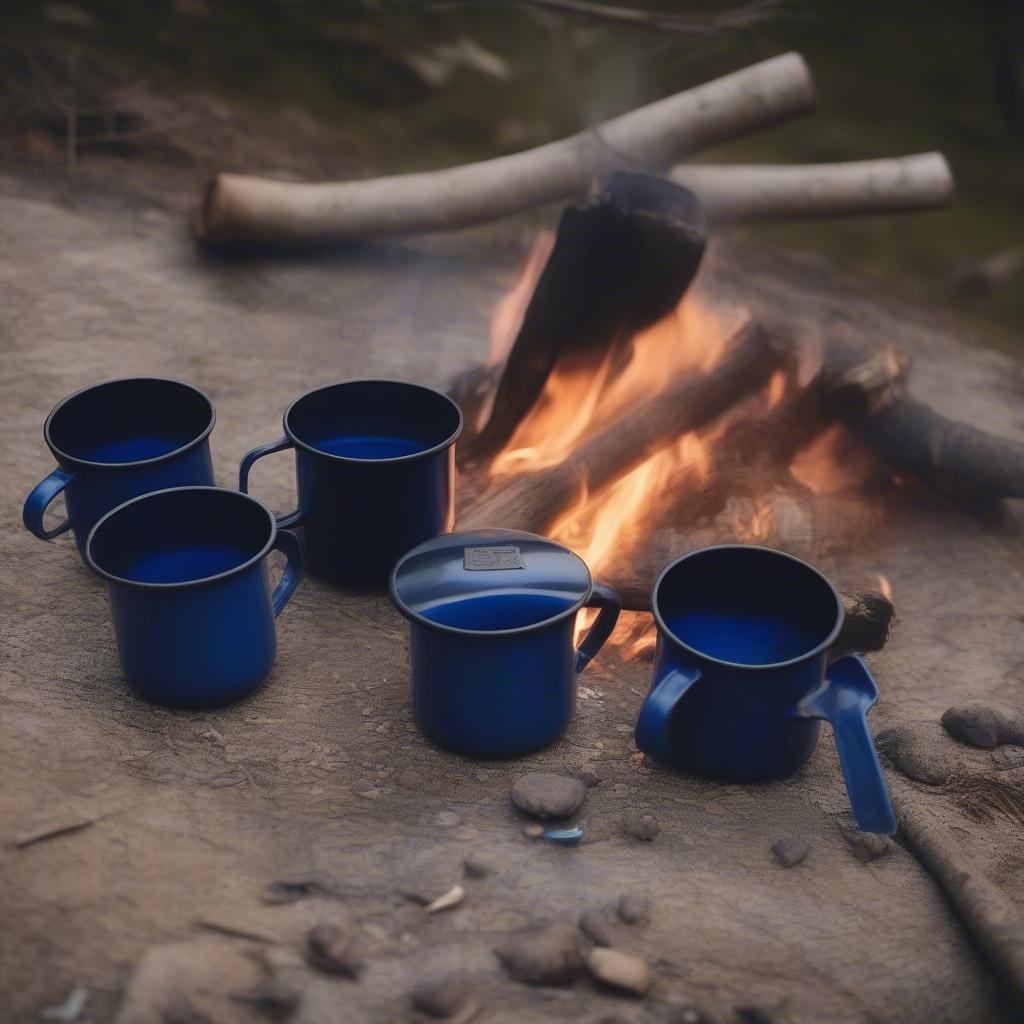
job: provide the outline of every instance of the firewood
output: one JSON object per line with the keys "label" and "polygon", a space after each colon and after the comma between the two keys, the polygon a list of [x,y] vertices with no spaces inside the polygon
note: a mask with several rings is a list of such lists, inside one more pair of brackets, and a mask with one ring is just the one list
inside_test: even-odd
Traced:
{"label": "firewood", "polygon": [[629,172],[615,172],[608,176],[601,194],[568,206],[561,216],[554,245],[535,288],[503,370],[489,418],[480,433],[463,441],[460,458],[472,460],[489,457],[501,448],[540,395],[548,377],[561,357],[590,352],[613,357],[615,347],[627,345],[637,332],[669,314],[675,308],[697,272],[704,249],[703,216],[690,191],[654,176]]}
{"label": "firewood", "polygon": [[901,790],[892,793],[898,824],[898,835],[926,869],[958,916],[988,965],[1002,982],[1007,994],[1019,1011],[1024,1012],[1024,919],[1009,897],[980,872],[963,850],[958,840],[927,811],[916,805],[917,800],[909,790]]}
{"label": "firewood", "polygon": [[790,52],[610,120],[598,128],[527,151],[459,167],[359,181],[323,183],[295,183],[221,172],[208,187],[195,229],[201,240],[214,244],[305,245],[339,240],[457,229],[497,219],[567,197],[584,194],[594,176],[616,167],[663,169],[685,156],[812,109],[814,100],[809,72],[801,56]]}
{"label": "firewood", "polygon": [[921,210],[949,205],[954,195],[953,177],[943,154],[933,152],[896,158],[807,165],[678,165],[668,173],[671,179],[695,192],[715,226],[733,223],[796,220]]}
{"label": "firewood", "polygon": [[785,355],[780,343],[756,324],[748,323],[733,339],[724,355],[712,369],[671,384],[665,391],[620,415],[579,445],[563,462],[535,472],[520,474],[493,487],[460,518],[461,529],[498,525],[542,533],[578,497],[582,486],[593,491],[611,483],[689,431],[701,428],[728,409],[744,396],[764,386]]}

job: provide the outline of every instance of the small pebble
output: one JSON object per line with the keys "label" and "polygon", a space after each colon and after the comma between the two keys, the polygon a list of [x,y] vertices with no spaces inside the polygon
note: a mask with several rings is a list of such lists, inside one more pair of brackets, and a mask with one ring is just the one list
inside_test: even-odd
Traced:
{"label": "small pebble", "polygon": [[478,879],[485,878],[494,872],[495,868],[491,861],[484,855],[476,851],[472,851],[464,857],[463,862],[464,872],[467,877]]}
{"label": "small pebble", "polygon": [[577,777],[588,789],[592,788],[600,783],[600,777],[592,771],[588,770],[582,770],[577,773]]}
{"label": "small pebble", "polygon": [[409,995],[415,1008],[435,1018],[447,1018],[455,1015],[466,1005],[469,995],[469,986],[463,977],[454,974],[421,981]]}
{"label": "small pebble", "polygon": [[771,848],[772,852],[782,866],[787,868],[795,866],[804,860],[810,851],[807,844],[798,838],[783,838],[774,843]]}
{"label": "small pebble", "polygon": [[876,747],[901,774],[920,782],[934,786],[943,785],[956,770],[958,763],[956,746],[935,722],[917,722],[883,731],[876,738]]}
{"label": "small pebble", "polygon": [[574,813],[582,803],[586,795],[586,787],[580,780],[567,776],[543,772],[526,774],[516,781],[511,792],[512,802],[522,811],[540,818],[557,818],[566,817]]}
{"label": "small pebble", "polygon": [[522,832],[525,837],[531,839],[537,839],[542,837],[544,833],[544,827],[540,824],[531,822],[524,825],[522,829]]}
{"label": "small pebble", "polygon": [[941,724],[951,736],[963,743],[982,748],[992,748],[1003,744],[1024,745],[1024,713],[1008,706],[988,701],[975,700],[965,702],[951,707],[942,715]]}
{"label": "small pebble", "polygon": [[640,958],[622,951],[604,948],[595,948],[590,953],[587,964],[594,977],[608,985],[641,996],[647,992],[653,983],[653,973],[648,965]]}
{"label": "small pebble", "polygon": [[322,923],[317,925],[307,933],[305,954],[307,962],[316,969],[324,972],[356,979],[363,966],[362,959],[358,956],[356,935],[353,931],[338,924]]}
{"label": "small pebble", "polygon": [[622,828],[625,833],[637,839],[645,841],[652,841],[660,831],[660,827],[653,816],[642,812],[637,809],[629,809],[622,820]]}
{"label": "small pebble", "polygon": [[843,828],[843,834],[857,859],[863,862],[873,861],[890,853],[895,847],[893,840],[887,835],[876,833],[861,832],[854,828]]}
{"label": "small pebble", "polygon": [[563,984],[573,981],[584,969],[584,940],[579,928],[567,922],[558,922],[529,930],[510,939],[496,949],[495,954],[510,975],[517,980],[532,985]]}
{"label": "small pebble", "polygon": [[457,840],[465,842],[472,841],[478,838],[479,834],[478,830],[468,826],[461,826],[454,831],[453,835]]}
{"label": "small pebble", "polygon": [[435,822],[440,826],[446,828],[454,828],[462,824],[462,818],[456,813],[449,811],[441,811],[435,817]]}
{"label": "small pebble", "polygon": [[650,901],[647,897],[631,894],[626,894],[621,897],[618,904],[618,914],[621,920],[628,924],[644,926],[649,922],[651,909]]}
{"label": "small pebble", "polygon": [[612,943],[612,938],[609,923],[602,911],[591,909],[583,912],[579,919],[579,925],[583,933],[595,946],[610,947]]}
{"label": "small pebble", "polygon": [[254,1009],[269,1017],[281,1020],[291,1017],[298,1008],[301,998],[300,993],[290,984],[277,977],[271,976],[246,990],[232,994],[231,999],[252,1005]]}
{"label": "small pebble", "polygon": [[353,794],[368,799],[373,799],[380,795],[380,790],[372,781],[365,779],[361,779],[353,784],[352,789]]}

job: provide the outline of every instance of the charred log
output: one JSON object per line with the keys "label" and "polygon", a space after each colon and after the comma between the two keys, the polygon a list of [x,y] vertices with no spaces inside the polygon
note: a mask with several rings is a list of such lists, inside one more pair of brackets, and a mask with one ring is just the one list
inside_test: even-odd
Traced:
{"label": "charred log", "polygon": [[552,250],[539,279],[502,372],[490,416],[479,434],[462,443],[460,456],[471,460],[489,457],[501,449],[542,392],[544,384],[560,358],[585,353],[607,354],[611,359],[637,332],[668,315],[676,306],[696,274],[706,244],[701,211],[691,192],[682,187],[643,173],[617,172],[608,176],[604,190],[598,196],[569,205],[562,214]]}
{"label": "charred log", "polygon": [[583,487],[596,491],[625,474],[687,432],[701,428],[733,406],[740,399],[764,386],[784,357],[781,344],[757,324],[749,324],[740,330],[719,362],[707,372],[676,382],[661,394],[619,416],[585,441],[566,460],[552,467],[519,476],[498,485],[473,504],[459,522],[463,529],[497,524],[541,533],[578,498]]}

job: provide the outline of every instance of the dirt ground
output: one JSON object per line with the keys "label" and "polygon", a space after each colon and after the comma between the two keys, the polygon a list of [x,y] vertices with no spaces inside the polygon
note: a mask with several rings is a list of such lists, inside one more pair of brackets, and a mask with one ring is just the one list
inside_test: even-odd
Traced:
{"label": "dirt ground", "polygon": [[[511,763],[470,762],[429,747],[410,720],[406,625],[383,596],[359,596],[306,579],[279,621],[279,658],[267,685],[249,699],[218,711],[188,714],[145,705],[128,693],[118,666],[103,588],[78,559],[68,538],[44,545],[20,528],[20,503],[52,465],[40,429],[50,406],[73,389],[106,378],[141,372],[181,377],[207,390],[218,410],[212,444],[218,481],[233,486],[242,453],[279,435],[283,407],[310,386],[351,375],[395,375],[439,385],[485,352],[489,310],[513,274],[523,232],[516,226],[338,255],[222,264],[197,257],[176,211],[88,192],[71,204],[46,185],[0,178],[0,323],[4,609],[5,641],[0,656],[0,907],[0,1019],[27,1022],[83,985],[90,995],[79,1021],[137,1024],[261,1019],[238,995],[269,973],[299,992],[301,1023],[416,1020],[407,995],[416,981],[458,968],[470,978],[481,1021],[682,1021],[681,1008],[698,1003],[719,1021],[982,1023],[1013,1019],[986,969],[930,878],[903,846],[868,864],[856,859],[843,836],[845,797],[830,734],[800,776],[770,785],[724,785],[680,776],[633,758],[632,730],[650,668],[607,652],[588,669],[576,719],[565,738],[540,754]],[[1019,703],[1024,674],[1024,547],[1019,514],[981,522],[909,487],[860,561],[892,579],[900,621],[887,649],[871,659],[884,695],[872,718],[875,729],[927,720],[969,695]],[[583,983],[561,988],[529,988],[506,977],[492,948],[523,926],[614,903],[626,892],[652,899],[650,925],[612,925],[614,942],[655,964],[656,985],[641,1001]],[[901,341],[918,357],[914,388],[937,406],[1024,439],[1022,368],[999,354],[959,344],[956,327],[913,311]],[[575,849],[527,839],[508,795],[515,776],[538,767],[598,775],[577,818],[587,836]],[[969,857],[1024,911],[1022,827],[1008,818],[973,821],[944,794],[890,775],[891,782],[948,823]],[[786,281],[807,315],[866,302],[815,265],[753,257],[733,270],[752,297],[768,282]],[[310,970],[299,955],[305,930],[318,921],[342,921],[355,930],[366,967],[355,981]],[[430,916],[408,893],[438,896],[462,877],[462,859],[472,852],[491,861],[491,875],[463,881],[467,895],[457,908]],[[290,507],[290,460],[261,462],[252,489],[276,508]],[[630,807],[654,814],[662,830],[651,844],[623,835],[619,821]],[[811,844],[808,860],[789,871],[775,863],[769,846],[788,834]],[[290,904],[267,903],[268,885],[313,880],[320,889]],[[17,838],[46,823],[73,824],[94,817],[86,827],[19,848]],[[996,764],[996,754],[959,747],[955,757],[974,770]],[[765,1016],[736,1017],[741,1007],[757,1007]]]}

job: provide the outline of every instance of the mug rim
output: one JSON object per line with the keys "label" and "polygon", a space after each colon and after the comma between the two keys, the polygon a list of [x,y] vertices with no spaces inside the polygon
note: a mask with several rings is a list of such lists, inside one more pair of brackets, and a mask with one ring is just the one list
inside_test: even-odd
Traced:
{"label": "mug rim", "polygon": [[[496,630],[482,630],[453,626],[437,622],[412,609],[400,595],[397,586],[398,573],[403,564],[436,538],[426,542],[410,550],[397,561],[389,575],[388,590],[389,596],[399,612],[410,621],[448,634],[476,637],[506,637],[534,632],[555,624],[580,610],[592,596],[594,587],[592,572],[583,558],[569,548],[548,538],[524,531],[494,528],[483,532],[497,532],[540,540],[575,557],[583,567],[587,575],[588,585],[585,593],[571,606],[545,619],[522,626]],[[457,531],[467,535],[480,531]],[[456,534],[444,534],[450,538]]]}
{"label": "mug rim", "polygon": [[[734,543],[702,547],[678,557],[666,565],[658,575],[651,592],[651,611],[660,634],[699,659],[722,667],[752,671],[769,670],[791,667],[818,656],[833,645],[843,626],[845,619],[845,609],[838,590],[820,570],[802,559],[783,551],[765,546]],[[726,660],[706,653],[681,640],[662,617],[658,601],[658,591],[665,577],[681,563],[696,556],[722,550],[737,550],[765,552],[788,560],[801,566],[815,575],[827,586],[835,601],[837,611],[835,624],[827,636],[814,647],[798,656],[777,662],[752,664]]]}
{"label": "mug rim", "polygon": [[[85,386],[68,395],[55,405],[44,421],[43,430],[44,439],[51,452],[58,461],[92,469],[109,470],[128,469],[158,463],[184,453],[199,445],[209,437],[216,423],[216,410],[210,396],[197,386],[176,378],[141,375],[108,379]],[[170,452],[144,459],[127,462],[105,462],[83,459],[67,454],[55,444],[51,436],[51,426],[54,417],[67,403],[89,391],[114,384],[130,383],[149,381],[174,384],[187,388],[199,395],[206,403],[210,411],[209,421],[201,433],[183,445]]]}
{"label": "mug rim", "polygon": [[[461,434],[464,426],[464,417],[460,406],[448,395],[436,388],[416,382],[396,378],[374,377],[358,377],[339,380],[310,389],[292,401],[283,413],[283,428],[286,435],[295,447],[300,448],[320,458],[359,465],[376,464],[391,464],[411,461],[437,453],[453,445]],[[428,392],[444,400],[455,410],[458,420],[454,431],[443,441],[429,448],[403,455],[384,458],[360,458],[327,452],[312,445],[296,436],[289,423],[289,416],[299,403],[317,393],[344,385],[367,384],[396,384]]]}
{"label": "mug rim", "polygon": [[[272,550],[277,537],[278,529],[275,517],[268,507],[254,497],[229,488],[212,485],[184,485],[179,487],[165,488],[136,496],[111,509],[98,520],[89,532],[84,549],[85,560],[91,569],[110,583],[141,590],[167,591],[215,584],[243,572],[262,561]],[[194,579],[162,583],[134,580],[119,576],[101,567],[93,557],[92,542],[97,532],[105,522],[127,507],[161,495],[184,491],[213,491],[236,496],[245,499],[260,509],[266,516],[270,526],[269,537],[259,552],[239,564],[219,573]]]}

